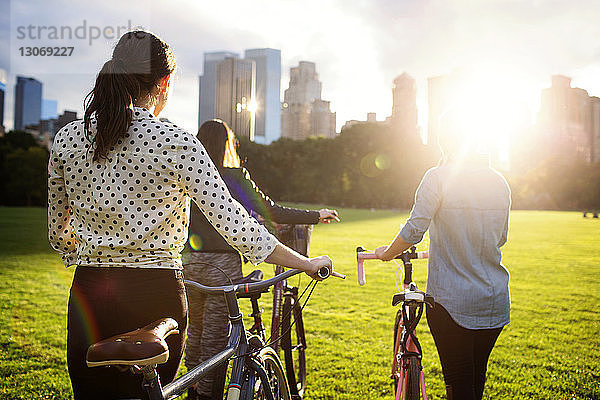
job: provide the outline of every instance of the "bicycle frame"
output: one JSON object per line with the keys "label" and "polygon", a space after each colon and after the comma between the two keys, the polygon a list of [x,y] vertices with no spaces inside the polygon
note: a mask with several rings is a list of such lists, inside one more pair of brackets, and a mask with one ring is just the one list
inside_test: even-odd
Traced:
{"label": "bicycle frame", "polygon": [[[310,240],[312,229],[312,225],[300,224],[282,224],[278,226],[278,238],[287,246],[301,254],[308,257],[310,245]],[[271,339],[274,344],[272,346],[277,353],[280,349],[279,336],[280,336],[281,316],[284,296],[290,292],[290,288],[284,280],[273,286],[273,300],[271,326]],[[277,265],[275,267],[275,274],[276,276],[284,272],[284,267]]]}

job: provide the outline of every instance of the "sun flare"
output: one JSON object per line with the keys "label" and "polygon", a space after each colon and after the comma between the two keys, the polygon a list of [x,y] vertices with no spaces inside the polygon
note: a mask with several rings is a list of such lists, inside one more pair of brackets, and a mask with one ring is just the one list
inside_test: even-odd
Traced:
{"label": "sun flare", "polygon": [[475,68],[453,71],[451,85],[448,89],[449,96],[447,103],[449,108],[457,107],[465,111],[460,114],[463,120],[458,122],[463,134],[469,136],[470,141],[475,142],[479,151],[488,153],[505,168],[509,162],[509,149],[512,141],[516,141],[519,135],[530,122],[530,111],[527,105],[526,79],[517,75],[506,68],[479,66]]}

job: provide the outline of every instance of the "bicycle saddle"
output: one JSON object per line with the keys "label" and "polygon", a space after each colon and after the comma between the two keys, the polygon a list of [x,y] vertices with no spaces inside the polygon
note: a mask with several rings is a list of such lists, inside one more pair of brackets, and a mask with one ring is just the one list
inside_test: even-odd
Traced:
{"label": "bicycle saddle", "polygon": [[86,356],[86,363],[88,367],[120,365],[133,365],[142,366],[165,363],[169,357],[169,349],[164,339],[169,335],[179,333],[177,322],[171,318],[165,318],[153,322],[147,326],[129,332],[114,336],[91,345],[88,349]]}

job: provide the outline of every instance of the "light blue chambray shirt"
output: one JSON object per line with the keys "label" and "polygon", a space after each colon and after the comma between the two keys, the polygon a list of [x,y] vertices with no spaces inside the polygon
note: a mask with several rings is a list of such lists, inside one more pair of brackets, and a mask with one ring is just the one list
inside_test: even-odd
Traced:
{"label": "light blue chambray shirt", "polygon": [[399,234],[408,243],[419,243],[429,227],[430,237],[427,291],[434,296],[436,303],[441,304],[458,324],[468,329],[485,329],[502,327],[510,322],[509,272],[501,263],[501,247],[506,243],[507,237],[510,203],[510,189],[505,179],[497,172],[489,167],[488,159],[461,165],[450,161],[426,172],[416,192],[414,205],[409,218]]}

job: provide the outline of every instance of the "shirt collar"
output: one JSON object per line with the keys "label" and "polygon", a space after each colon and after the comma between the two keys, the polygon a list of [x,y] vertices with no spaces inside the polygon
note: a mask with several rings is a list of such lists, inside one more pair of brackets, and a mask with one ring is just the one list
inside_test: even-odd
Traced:
{"label": "shirt collar", "polygon": [[155,119],[157,118],[147,109],[143,107],[141,107],[133,106],[133,120]]}

